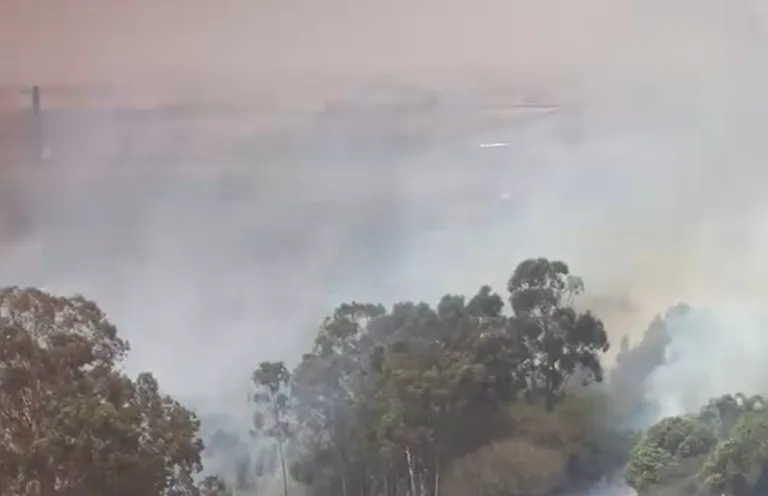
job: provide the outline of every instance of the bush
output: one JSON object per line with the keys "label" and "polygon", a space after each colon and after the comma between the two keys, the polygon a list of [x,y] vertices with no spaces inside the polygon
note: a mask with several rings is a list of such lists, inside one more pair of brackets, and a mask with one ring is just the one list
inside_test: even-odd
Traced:
{"label": "bush", "polygon": [[545,494],[566,483],[565,470],[566,458],[559,452],[549,448],[538,446],[524,440],[505,440],[484,447],[456,461],[451,468],[442,493],[446,496],[465,496],[470,494],[478,496],[515,496]]}

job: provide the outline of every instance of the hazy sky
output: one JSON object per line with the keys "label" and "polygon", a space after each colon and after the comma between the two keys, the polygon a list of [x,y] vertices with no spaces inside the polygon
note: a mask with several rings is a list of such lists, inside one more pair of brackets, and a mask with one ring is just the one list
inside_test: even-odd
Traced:
{"label": "hazy sky", "polygon": [[[47,103],[55,86],[64,86],[81,101],[112,92],[121,103],[219,100],[240,106],[276,97],[283,106],[311,102],[314,109],[371,79],[417,84],[432,90],[463,84],[481,101],[491,88],[512,90],[510,99],[539,94],[564,108],[545,119],[502,124],[476,132],[485,115],[475,109],[431,111],[365,109],[307,119],[280,133],[267,135],[273,116],[261,122],[193,119],[167,123],[107,115],[45,114],[51,158],[39,175],[24,167],[1,170],[2,192],[15,191],[29,223],[25,232],[0,243],[0,284],[36,285],[59,292],[81,292],[100,303],[133,345],[128,368],[154,371],[168,391],[194,398],[208,412],[245,412],[242,387],[259,360],[296,359],[305,351],[322,316],[341,300],[436,299],[445,292],[471,291],[485,282],[500,288],[521,258],[540,255],[565,259],[587,282],[586,304],[606,319],[613,342],[625,333],[637,338],[653,315],[682,300],[729,310],[702,331],[698,322],[682,322],[668,361],[656,373],[650,394],[674,414],[714,394],[744,390],[763,392],[768,341],[763,322],[742,308],[764,308],[768,295],[768,201],[768,186],[766,6],[751,0],[0,0],[0,90],[41,83]],[[416,113],[408,131],[401,124],[400,113]],[[480,149],[482,141],[505,142],[507,147]],[[432,140],[447,128],[454,139]]]}
{"label": "hazy sky", "polygon": [[[375,148],[350,151],[349,136],[379,121],[375,116],[306,128],[314,140],[341,143],[318,150],[289,141],[287,147],[310,150],[298,162],[325,164],[300,179],[311,195],[292,189],[294,172],[282,171],[259,146],[197,164],[175,164],[154,175],[136,171],[124,153],[134,142],[157,142],[154,132],[135,128],[127,138],[117,123],[80,129],[82,159],[52,173],[55,194],[24,193],[35,201],[36,232],[5,251],[0,264],[4,280],[86,293],[104,304],[135,346],[134,367],[154,369],[173,390],[207,395],[230,376],[247,377],[248,368],[263,358],[295,358],[304,348],[311,324],[341,295],[357,299],[360,290],[377,296],[426,298],[502,280],[522,257],[543,254],[569,260],[592,288],[591,301],[613,316],[617,335],[642,329],[649,315],[683,299],[717,301],[733,296],[760,303],[768,294],[763,192],[768,179],[765,138],[766,38],[764,6],[744,0],[389,0],[385,1],[233,0],[0,0],[0,85],[81,85],[134,93],[223,99],[253,89],[280,90],[294,98],[319,98],[375,76],[437,88],[460,82],[482,89],[488,85],[546,87],[551,99],[572,104],[562,116],[530,128],[501,128],[481,138],[512,143],[491,159],[476,157],[479,136],[459,136],[453,146],[403,154],[374,139]],[[515,208],[478,228],[429,233],[411,219],[429,209],[446,220],[471,202],[461,184],[481,183],[489,210],[503,210],[503,191],[514,191]],[[222,173],[262,168],[272,166],[265,182],[240,185],[261,193],[229,198],[211,185],[193,184],[182,177],[184,166],[208,167]],[[256,250],[286,221],[296,233],[296,249]],[[354,176],[359,193],[350,197],[341,176],[345,164],[357,164],[367,172]],[[355,252],[371,252],[345,279],[334,275]],[[104,183],[70,181],[74,172],[108,170]],[[161,146],[183,149],[198,141],[176,137]],[[103,156],[129,165],[112,171]],[[389,226],[387,236],[368,226]],[[301,312],[290,309],[295,298],[302,302]],[[619,312],[615,299],[630,302]]]}
{"label": "hazy sky", "polygon": [[333,80],[383,74],[396,79],[427,80],[434,84],[445,84],[450,79],[494,75],[510,82],[558,81],[610,89],[645,88],[691,91],[705,78],[708,85],[730,78],[727,68],[740,67],[757,56],[764,44],[762,5],[751,0],[588,0],[577,2],[565,0],[405,0],[373,1],[331,0],[323,2],[304,0],[184,0],[1,0],[0,5],[0,84],[53,84],[140,85],[151,88],[180,85],[209,91],[216,84],[270,88],[280,84],[320,84],[321,76]]}

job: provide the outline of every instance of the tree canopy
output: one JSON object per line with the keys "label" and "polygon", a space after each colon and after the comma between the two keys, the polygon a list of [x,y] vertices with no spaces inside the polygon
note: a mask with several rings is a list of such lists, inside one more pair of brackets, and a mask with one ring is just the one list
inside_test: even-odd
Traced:
{"label": "tree canopy", "polygon": [[[297,439],[298,458],[291,468],[292,476],[310,486],[314,494],[370,495],[377,494],[439,494],[447,471],[471,455],[481,458],[483,446],[524,433],[527,423],[514,416],[523,414],[521,408],[534,408],[537,416],[555,417],[569,387],[603,379],[600,355],[608,349],[607,335],[601,321],[589,312],[577,312],[572,305],[584,286],[580,279],[571,275],[566,263],[539,258],[522,261],[509,279],[506,298],[484,285],[471,297],[448,293],[433,306],[426,303],[401,302],[388,309],[378,304],[353,302],[341,305],[321,325],[312,348],[294,370],[290,386],[298,428]],[[559,426],[551,426],[552,431],[539,434],[554,446],[533,446],[534,451],[553,461],[552,471],[567,479],[568,467],[595,462],[570,439],[557,439]],[[525,445],[496,445],[524,456]],[[520,489],[541,482],[534,478]],[[562,435],[588,436],[584,431]],[[586,423],[573,428],[586,430]]]}
{"label": "tree canopy", "polygon": [[251,453],[247,440],[219,429],[208,441],[217,456],[232,452],[226,481],[203,466],[204,445],[197,414],[166,393],[149,371],[131,378],[121,367],[130,347],[95,303],[81,296],[61,297],[33,288],[10,287],[0,290],[0,397],[0,496],[70,496],[83,495],[214,496],[259,494],[263,477],[275,477],[284,496],[555,496],[586,488],[609,477],[625,478],[640,496],[691,495],[750,496],[768,488],[768,416],[762,396],[726,395],[713,399],[697,413],[663,419],[641,434],[623,428],[645,405],[644,381],[662,361],[671,336],[666,321],[691,309],[681,304],[653,321],[637,346],[623,343],[606,385],[602,357],[609,348],[608,334],[600,318],[578,305],[585,283],[562,261],[534,257],[517,264],[502,295],[487,285],[468,295],[447,294],[434,303],[404,301],[390,305],[356,301],[340,304],[320,325],[310,346],[293,367],[280,360],[253,364],[249,402],[253,415],[250,439],[259,450]]}
{"label": "tree canopy", "polygon": [[200,457],[204,445],[197,436],[199,422],[196,416],[169,396],[162,394],[154,377],[147,372],[132,380],[117,367],[130,348],[95,303],[79,296],[68,298],[54,296],[36,289],[12,287],[0,290],[0,423],[4,433],[0,447],[0,487],[3,495],[73,496],[86,494],[133,495],[137,494],[179,496],[221,493],[218,480],[209,478],[199,487],[193,477],[202,470]]}
{"label": "tree canopy", "polygon": [[768,461],[768,411],[764,411],[764,399],[760,396],[747,397],[741,394],[723,396],[712,400],[697,414],[665,418],[650,428],[632,450],[627,472],[629,482],[641,496],[664,494],[726,494],[732,496],[744,496],[763,493],[767,489],[764,470]]}

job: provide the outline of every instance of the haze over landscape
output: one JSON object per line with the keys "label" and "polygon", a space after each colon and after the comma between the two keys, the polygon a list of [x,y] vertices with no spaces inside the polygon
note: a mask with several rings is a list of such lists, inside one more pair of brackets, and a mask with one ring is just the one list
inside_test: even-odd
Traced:
{"label": "haze over landscape", "polygon": [[[767,113],[766,7],[746,0],[617,0],[470,1],[308,2],[178,1],[2,0],[0,7],[0,120],[25,126],[31,85],[42,86],[46,161],[33,165],[10,159],[0,163],[0,193],[14,200],[0,201],[0,216],[19,226],[0,236],[0,285],[36,286],[59,293],[82,293],[99,303],[133,346],[126,365],[131,373],[153,370],[163,388],[211,416],[227,410],[249,420],[243,397],[250,373],[262,360],[284,360],[293,367],[308,348],[321,320],[343,301],[436,301],[447,292],[472,292],[486,282],[501,290],[520,259],[539,256],[565,260],[587,285],[579,304],[603,318],[612,348],[603,360],[611,368],[622,336],[637,344],[654,316],[681,302],[712,310],[705,326],[682,318],[661,362],[648,377],[646,399],[657,407],[636,427],[644,429],[664,416],[698,411],[709,399],[727,393],[765,394],[767,335],[762,315],[768,293],[768,230],[764,227],[767,143],[761,130]],[[26,147],[24,134],[4,134],[2,147]]]}

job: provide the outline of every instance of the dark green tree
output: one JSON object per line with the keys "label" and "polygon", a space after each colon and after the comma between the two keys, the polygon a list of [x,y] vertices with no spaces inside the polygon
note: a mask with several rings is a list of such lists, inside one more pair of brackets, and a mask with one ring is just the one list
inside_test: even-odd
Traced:
{"label": "dark green tree", "polygon": [[[470,297],[448,293],[434,306],[418,302],[399,302],[388,310],[377,304],[350,303],[341,305],[321,326],[313,347],[293,373],[291,388],[298,430],[299,459],[290,469],[295,478],[309,485],[315,494],[364,495],[383,494],[440,495],[446,473],[456,460],[490,443],[514,435],[516,422],[509,410],[525,398],[551,410],[563,399],[568,384],[577,373],[587,382],[603,378],[599,357],[608,347],[604,325],[591,314],[577,312],[572,305],[584,285],[560,262],[537,259],[521,262],[509,282],[509,305],[486,285]],[[581,456],[571,446],[564,459]]]}
{"label": "dark green tree", "polygon": [[569,267],[563,262],[539,258],[522,261],[517,267],[508,282],[509,300],[514,313],[511,323],[520,335],[529,357],[526,363],[529,393],[541,397],[549,407],[553,406],[571,376],[578,370],[588,373],[593,380],[602,381],[602,369],[599,359],[600,354],[608,350],[609,345],[606,332],[601,321],[589,312],[579,314],[572,305],[584,288],[584,283],[580,278],[570,274]]}

